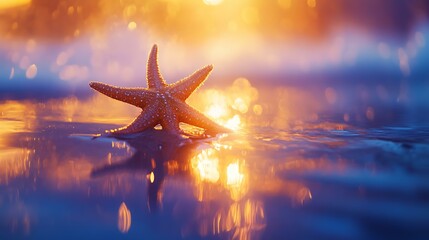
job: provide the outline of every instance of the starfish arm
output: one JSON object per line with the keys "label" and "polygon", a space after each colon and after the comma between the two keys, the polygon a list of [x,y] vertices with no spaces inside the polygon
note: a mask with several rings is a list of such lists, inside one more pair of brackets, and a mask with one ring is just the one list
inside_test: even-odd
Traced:
{"label": "starfish arm", "polygon": [[152,48],[148,58],[147,67],[147,84],[149,89],[159,89],[166,86],[167,85],[161,74],[159,70],[158,61],[158,49],[156,43]]}
{"label": "starfish arm", "polygon": [[149,128],[153,128],[155,125],[159,123],[159,118],[157,112],[158,107],[157,104],[149,107],[145,108],[142,112],[133,122],[126,126],[121,128],[111,130],[107,130],[106,132],[112,135],[130,134],[140,132],[145,130]]}
{"label": "starfish arm", "polygon": [[189,76],[179,81],[178,82],[168,86],[168,91],[175,97],[183,101],[187,99],[191,93],[195,91],[207,78],[210,73],[213,69],[213,65],[208,65],[195,72]]}
{"label": "starfish arm", "polygon": [[211,133],[225,133],[230,132],[232,131],[216,123],[201,113],[197,110],[188,105],[183,102],[181,102],[177,104],[180,106],[177,108],[179,121],[182,122],[195,126],[206,129],[206,132]]}
{"label": "starfish arm", "polygon": [[149,90],[142,88],[126,88],[118,87],[98,82],[90,82],[89,86],[95,90],[101,93],[117,100],[131,104],[142,108],[149,105],[151,102],[151,98],[155,96],[155,93]]}
{"label": "starfish arm", "polygon": [[176,115],[176,108],[174,111],[174,106],[171,106],[166,104],[165,106],[162,106],[161,113],[162,118],[161,121],[161,125],[164,131],[165,130],[166,130],[172,133],[180,133],[179,122],[179,121]]}

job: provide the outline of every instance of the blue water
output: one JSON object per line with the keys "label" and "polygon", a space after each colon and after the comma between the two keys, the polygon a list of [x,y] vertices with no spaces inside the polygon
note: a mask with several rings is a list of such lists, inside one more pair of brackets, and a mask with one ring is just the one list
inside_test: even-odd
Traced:
{"label": "blue water", "polygon": [[[156,130],[121,139],[109,138],[93,138],[89,135],[116,126],[103,124],[39,120],[32,131],[15,132],[8,134],[4,150],[21,149],[13,157],[2,155],[3,162],[9,161],[9,173],[2,173],[0,188],[0,239],[242,239],[427,239],[429,215],[429,127],[415,126],[362,128],[349,126],[341,128],[336,123],[318,122],[283,130],[270,127],[254,127],[231,134],[202,139],[177,137]],[[237,163],[238,177],[228,183],[230,163]],[[198,165],[197,160],[216,159],[217,165],[208,162]],[[128,212],[121,214],[119,210],[123,202]],[[212,177],[204,179],[199,171],[203,167],[203,173]],[[20,120],[2,118],[3,122]],[[151,182],[150,172],[155,176]]]}

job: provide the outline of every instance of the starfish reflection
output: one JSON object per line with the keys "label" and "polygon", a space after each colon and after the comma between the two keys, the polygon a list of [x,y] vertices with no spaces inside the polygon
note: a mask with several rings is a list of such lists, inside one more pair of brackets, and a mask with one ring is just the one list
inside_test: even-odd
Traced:
{"label": "starfish reflection", "polygon": [[152,129],[128,138],[122,137],[117,137],[118,140],[123,140],[136,151],[130,158],[120,162],[109,164],[93,169],[91,173],[91,177],[100,177],[106,175],[115,174],[121,172],[142,172],[147,174],[148,190],[148,206],[151,211],[155,211],[158,209],[162,195],[161,189],[165,178],[168,172],[180,173],[187,170],[178,166],[185,166],[188,159],[190,159],[195,149],[201,142],[207,140],[194,140],[164,131]]}

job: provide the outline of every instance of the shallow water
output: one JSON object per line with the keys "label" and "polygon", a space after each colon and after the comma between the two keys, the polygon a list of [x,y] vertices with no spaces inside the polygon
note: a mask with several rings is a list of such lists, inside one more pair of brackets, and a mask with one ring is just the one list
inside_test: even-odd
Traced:
{"label": "shallow water", "polygon": [[[282,107],[272,106],[264,101],[264,94],[260,93],[259,109],[247,114],[237,114],[241,128],[233,133],[204,139],[180,138],[156,130],[121,139],[109,138],[92,138],[92,134],[121,125],[133,118],[135,110],[119,103],[109,108],[99,108],[110,101],[98,97],[87,99],[66,98],[42,102],[28,101],[8,101],[1,104],[0,134],[0,239],[37,238],[48,239],[90,239],[95,238],[118,239],[197,239],[202,238],[219,239],[423,239],[429,236],[427,225],[429,218],[429,130],[424,124],[371,121],[382,107],[372,107],[373,115],[362,113],[370,119],[360,124],[334,121],[337,115],[343,118],[343,113],[326,112],[311,99],[301,102],[309,111],[305,113],[297,107],[283,105],[289,101],[275,100]],[[285,89],[277,92],[287,93],[288,98],[304,98],[302,93]],[[308,121],[298,121],[290,116],[297,116]]]}

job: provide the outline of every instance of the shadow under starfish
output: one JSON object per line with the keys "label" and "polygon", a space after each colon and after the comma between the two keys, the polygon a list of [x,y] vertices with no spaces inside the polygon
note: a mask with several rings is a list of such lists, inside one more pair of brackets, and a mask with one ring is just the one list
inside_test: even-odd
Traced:
{"label": "shadow under starfish", "polygon": [[197,147],[202,143],[210,140],[206,139],[196,140],[182,137],[182,136],[165,131],[150,129],[136,135],[119,137],[115,138],[124,141],[135,150],[135,153],[129,158],[119,162],[102,166],[92,170],[91,175],[94,178],[112,174],[116,174],[122,172],[141,172],[147,174],[151,173],[152,176],[148,178],[148,206],[150,211],[155,211],[158,209],[160,200],[160,192],[165,178],[168,173],[166,167],[169,162],[175,162],[179,164],[178,173],[189,174],[180,167],[187,163],[192,157]]}

